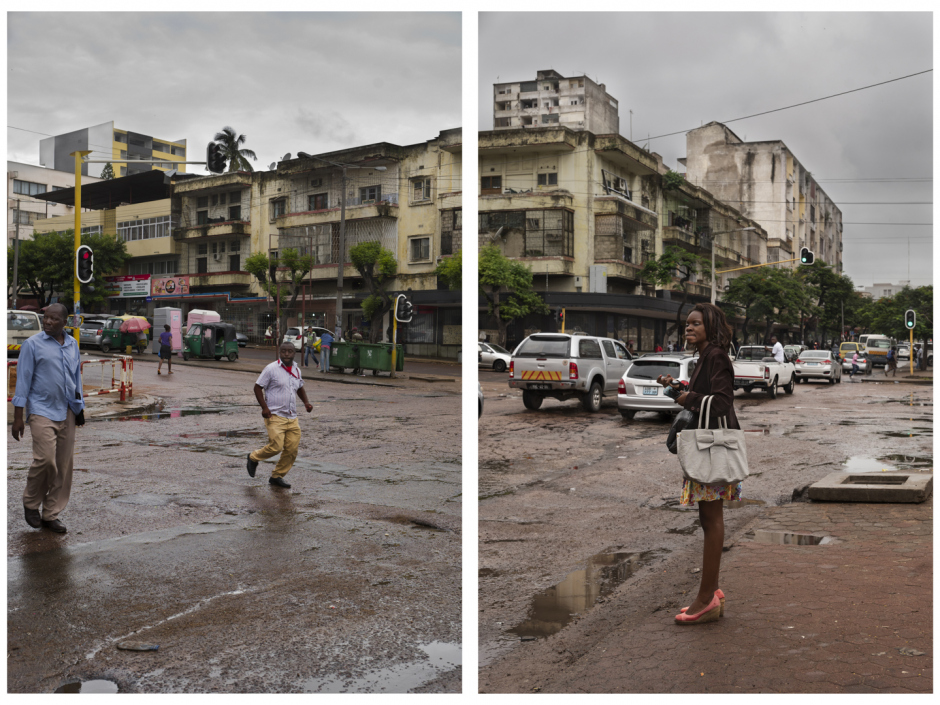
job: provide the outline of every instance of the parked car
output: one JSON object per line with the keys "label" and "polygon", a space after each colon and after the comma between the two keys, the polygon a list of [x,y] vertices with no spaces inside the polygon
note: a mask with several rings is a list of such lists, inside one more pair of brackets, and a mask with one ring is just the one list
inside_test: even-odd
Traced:
{"label": "parked car", "polygon": [[[287,329],[282,342],[291,342],[299,353],[303,348],[303,335],[299,327],[291,327]],[[313,326],[314,327],[310,327],[319,338],[325,332],[332,334],[332,332],[325,328]]]}
{"label": "parked car", "polygon": [[503,372],[508,368],[512,353],[498,345],[490,343],[479,342],[478,363],[480,367],[492,368],[495,372]]}
{"label": "parked car", "polygon": [[579,398],[585,409],[596,413],[600,408],[603,396],[616,394],[620,380],[632,361],[627,348],[619,341],[610,338],[558,333],[538,333],[527,337],[513,353],[509,369],[509,387],[523,390],[523,403],[527,409],[534,410],[540,407],[546,396],[562,401],[575,397]]}
{"label": "parked car", "polygon": [[80,328],[80,345],[88,345],[100,348],[103,330],[107,319],[84,318]]}
{"label": "parked car", "polygon": [[249,340],[247,335],[243,333],[238,332],[236,335],[236,339],[238,347],[247,347]]}
{"label": "parked car", "polygon": [[865,354],[864,346],[860,343],[852,342],[843,342],[840,346],[840,354],[842,361],[843,372],[850,373],[852,369],[852,357],[857,350],[859,357],[858,364],[859,368],[859,372],[866,375],[870,375],[872,371],[872,363]]}
{"label": "parked car", "polygon": [[688,382],[699,358],[689,353],[655,353],[635,359],[618,383],[618,408],[622,417],[627,420],[632,420],[638,411],[651,411],[666,415],[676,414],[683,409],[670,397],[665,395],[665,388],[656,382],[657,376],[669,374],[676,380]]}
{"label": "parked car", "polygon": [[795,372],[797,381],[805,383],[812,379],[822,379],[834,384],[841,382],[842,366],[839,360],[834,359],[830,351],[820,350],[803,350],[795,362]]}
{"label": "parked car", "polygon": [[792,394],[795,387],[795,365],[786,358],[783,363],[777,362],[772,353],[772,347],[759,345],[757,346],[742,346],[738,351],[733,363],[734,369],[734,390],[743,389],[747,394],[756,389],[764,389],[772,399],[777,397],[777,389],[782,387],[786,394]]}
{"label": "parked car", "polygon": [[897,352],[898,359],[899,361],[903,360],[908,361],[910,360],[910,348],[908,344],[903,346],[899,346]]}
{"label": "parked car", "polygon": [[14,310],[7,313],[7,333],[8,357],[18,357],[21,345],[28,338],[42,332],[42,320],[40,315],[34,311],[22,310]]}
{"label": "parked car", "polygon": [[869,334],[864,344],[866,356],[871,360],[873,367],[885,367],[887,364],[887,353],[891,346],[896,344],[896,340],[880,334]]}
{"label": "parked car", "polygon": [[797,358],[802,351],[809,349],[808,346],[803,345],[799,344],[793,344],[784,346],[784,351],[786,356],[794,360]]}

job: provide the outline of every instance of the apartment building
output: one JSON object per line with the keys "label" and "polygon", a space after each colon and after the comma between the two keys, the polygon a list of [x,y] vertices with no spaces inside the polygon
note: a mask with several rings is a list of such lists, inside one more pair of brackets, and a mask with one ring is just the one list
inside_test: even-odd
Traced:
{"label": "apartment building", "polygon": [[[728,268],[766,261],[768,236],[761,226],[704,190],[684,182],[671,189],[664,188],[662,177],[667,171],[659,155],[645,151],[620,135],[553,126],[494,130],[479,134],[479,246],[498,244],[505,255],[526,263],[533,273],[535,287],[550,307],[566,309],[566,329],[634,341],[640,350],[652,350],[674,321],[678,306],[673,285],[658,290],[640,279],[643,265],[671,244],[709,257],[714,241],[717,268]],[[553,330],[551,317],[533,316],[510,325],[510,346],[535,330]],[[708,300],[711,288],[705,281],[692,281],[693,300]],[[496,334],[496,324],[481,311],[481,329]]]}
{"label": "apartment building", "polygon": [[[40,140],[40,164],[57,170],[74,172],[74,157],[68,156],[75,151],[92,151],[90,158],[95,160],[110,159],[115,177],[126,176],[153,170],[185,172],[186,139],[170,140],[115,127],[113,121],[96,125]],[[81,167],[83,175],[99,177],[106,164],[86,164]],[[158,163],[134,163],[134,160],[163,160]]]}
{"label": "apartment building", "polygon": [[[74,187],[75,178],[73,169],[67,172],[18,162],[8,161],[8,246],[12,247],[16,238],[31,241],[36,220],[63,215],[73,215],[73,207],[62,204],[51,203],[40,197],[44,194]],[[93,177],[88,177],[86,183],[93,183],[101,180]]]}
{"label": "apartment building", "polygon": [[903,289],[911,286],[910,280],[901,280],[898,284],[888,283],[874,283],[869,287],[860,286],[856,288],[857,292],[875,300],[892,297],[900,293]]}
{"label": "apartment building", "polygon": [[566,78],[554,70],[537,71],[536,80],[501,83],[494,84],[493,104],[494,130],[557,126],[600,134],[619,134],[618,101],[608,94],[604,84],[598,84],[586,76]]}
{"label": "apartment building", "polygon": [[[712,122],[687,133],[687,157],[679,162],[686,167],[686,178],[694,184],[708,190],[721,200],[762,225],[768,233],[768,248],[767,261],[783,261],[797,259],[802,247],[807,247],[815,253],[817,259],[833,267],[837,273],[842,273],[843,228],[841,211],[823,190],[813,176],[781,140],[745,142],[726,126],[717,122]],[[794,261],[781,266],[795,268],[799,263]]]}

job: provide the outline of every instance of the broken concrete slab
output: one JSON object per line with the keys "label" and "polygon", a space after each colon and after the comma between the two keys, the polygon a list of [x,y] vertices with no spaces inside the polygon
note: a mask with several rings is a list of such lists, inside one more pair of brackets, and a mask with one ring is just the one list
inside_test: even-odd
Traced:
{"label": "broken concrete slab", "polygon": [[932,473],[881,472],[877,473],[851,473],[837,472],[829,475],[809,487],[808,495],[811,500],[824,501],[898,503],[921,503],[931,496],[932,489]]}

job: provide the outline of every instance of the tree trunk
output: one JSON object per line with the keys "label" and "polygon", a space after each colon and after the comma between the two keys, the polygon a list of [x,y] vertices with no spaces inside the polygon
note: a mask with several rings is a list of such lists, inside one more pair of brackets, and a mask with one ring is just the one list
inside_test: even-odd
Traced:
{"label": "tree trunk", "polygon": [[373,316],[370,323],[370,331],[369,342],[374,344],[381,342],[382,334],[382,323],[384,316],[384,312],[380,311]]}

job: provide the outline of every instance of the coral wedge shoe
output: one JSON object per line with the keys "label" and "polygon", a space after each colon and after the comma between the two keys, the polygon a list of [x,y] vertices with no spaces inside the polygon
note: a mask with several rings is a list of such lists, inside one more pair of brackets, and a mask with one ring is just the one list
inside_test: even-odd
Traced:
{"label": "coral wedge shoe", "polygon": [[701,624],[718,620],[720,614],[721,608],[720,600],[716,592],[709,604],[698,613],[691,615],[686,612],[682,612],[674,617],[677,624]]}
{"label": "coral wedge shoe", "polygon": [[[719,616],[723,616],[725,612],[725,595],[721,589],[716,589],[715,595],[719,598],[721,607]],[[684,607],[679,611],[683,613],[687,612],[688,607]]]}

